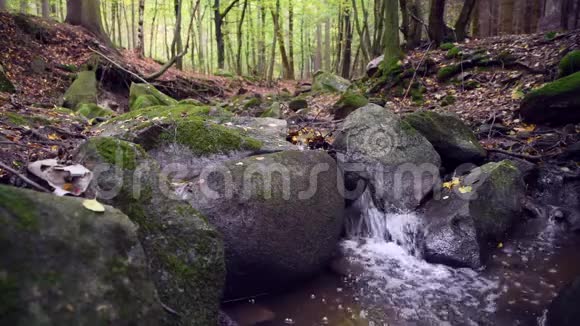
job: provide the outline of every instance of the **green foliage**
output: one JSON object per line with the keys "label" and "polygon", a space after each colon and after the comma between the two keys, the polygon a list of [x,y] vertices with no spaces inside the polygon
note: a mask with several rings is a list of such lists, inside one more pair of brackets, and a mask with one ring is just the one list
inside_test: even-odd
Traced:
{"label": "green foliage", "polygon": [[446,106],[454,104],[456,102],[456,98],[452,95],[447,95],[442,99],[441,104],[441,106],[445,107]]}
{"label": "green foliage", "polygon": [[575,50],[566,54],[562,59],[559,64],[559,70],[558,77],[561,78],[572,74],[580,71],[580,50]]}
{"label": "green foliage", "polygon": [[114,115],[114,112],[109,109],[103,108],[95,104],[91,103],[83,103],[78,106],[77,113],[82,116],[88,119],[92,119],[100,117],[108,117]]}

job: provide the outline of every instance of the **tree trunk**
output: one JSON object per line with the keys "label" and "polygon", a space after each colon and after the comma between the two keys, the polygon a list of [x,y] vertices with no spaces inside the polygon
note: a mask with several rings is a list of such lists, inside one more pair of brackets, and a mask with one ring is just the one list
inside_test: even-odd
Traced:
{"label": "tree trunk", "polygon": [[45,18],[50,18],[50,9],[49,0],[42,0],[42,17]]}
{"label": "tree trunk", "polygon": [[7,11],[7,0],[0,0],[0,11]]}
{"label": "tree trunk", "polygon": [[503,34],[513,34],[513,26],[514,4],[514,0],[501,0],[500,11],[500,29]]}
{"label": "tree trunk", "polygon": [[182,0],[174,0],[175,25],[174,33],[174,37],[171,48],[171,57],[177,57],[175,64],[176,68],[183,71],[183,61],[181,56],[179,56],[183,49],[183,44],[181,34],[182,7]]}
{"label": "tree trunk", "polygon": [[294,80],[294,74],[291,69],[283,38],[282,27],[280,21],[280,0],[276,0],[276,7],[275,11],[272,11],[272,15],[274,23],[274,27],[277,40],[278,38],[278,43],[282,60],[283,68],[283,78],[289,80]]}
{"label": "tree trunk", "polygon": [[325,24],[325,34],[324,47],[325,45],[324,54],[324,68],[327,72],[331,70],[331,23],[330,18],[327,18]]}
{"label": "tree trunk", "polygon": [[100,0],[67,0],[67,16],[65,20],[68,24],[82,26],[92,33],[102,41],[108,45],[112,47],[112,43],[108,36],[104,33],[101,21],[101,15]]}
{"label": "tree trunk", "polygon": [[320,70],[322,67],[322,28],[320,23],[318,23],[316,27],[316,51],[313,70],[316,71]]}
{"label": "tree trunk", "polygon": [[242,75],[242,63],[241,56],[243,41],[243,35],[242,31],[243,23],[245,18],[248,2],[248,0],[244,0],[241,16],[238,25],[237,36],[238,46],[236,56],[236,70],[238,75]]}
{"label": "tree trunk", "polygon": [[217,50],[218,68],[223,70],[225,66],[225,47],[223,31],[222,29],[225,18],[229,12],[239,0],[233,0],[227,8],[222,12],[220,8],[220,0],[214,0],[214,12],[215,34],[217,46]]}
{"label": "tree trunk", "polygon": [[[152,21],[150,38],[149,51],[149,55],[150,57],[154,57],[153,50],[155,42],[154,41],[156,34],[157,36],[158,22],[156,26],[156,23],[158,10],[158,0],[155,0],[153,14],[154,12]],[[144,30],[142,26],[141,29],[144,35]],[[144,41],[143,44],[144,46]]]}
{"label": "tree trunk", "polygon": [[472,15],[473,10],[477,4],[477,0],[465,0],[459,17],[455,25],[456,41],[461,42],[465,39],[466,35],[466,30]]}
{"label": "tree trunk", "polygon": [[[144,55],[144,18],[145,4],[145,0],[139,0],[138,17],[137,40],[136,50],[135,52],[141,57],[145,56]],[[154,15],[152,25],[154,25],[156,17],[155,13]]]}
{"label": "tree trunk", "polygon": [[[345,8],[343,17],[344,41],[342,60],[341,75],[343,78],[350,79],[350,74],[352,58],[352,36],[351,12],[347,5]],[[397,32],[398,35],[398,29]]]}
{"label": "tree trunk", "polygon": [[385,19],[384,48],[384,55],[383,68],[387,72],[394,67],[401,58],[402,54],[400,47],[399,32],[399,21],[398,0],[384,0],[386,8]]}
{"label": "tree trunk", "polygon": [[291,74],[293,77],[295,72],[294,57],[294,46],[293,42],[294,32],[294,17],[293,4],[292,0],[289,0],[288,24],[289,25],[288,38],[288,51],[289,67],[292,72]]}
{"label": "tree trunk", "polygon": [[421,0],[414,0],[414,3],[408,9],[415,18],[416,19],[411,19],[410,26],[410,38],[407,45],[410,48],[414,48],[420,45],[422,38],[423,32],[423,27],[422,23],[417,20],[417,19],[422,17]]}
{"label": "tree trunk", "polygon": [[431,0],[431,6],[429,18],[429,22],[428,31],[430,39],[437,45],[443,42],[445,38],[445,31],[446,27],[444,19],[445,5],[445,0]]}
{"label": "tree trunk", "polygon": [[409,14],[409,8],[408,1],[406,0],[399,0],[399,5],[401,13],[401,20],[402,18],[400,30],[404,37],[404,39],[408,44],[410,36],[409,33],[410,28],[409,23],[410,25]]}

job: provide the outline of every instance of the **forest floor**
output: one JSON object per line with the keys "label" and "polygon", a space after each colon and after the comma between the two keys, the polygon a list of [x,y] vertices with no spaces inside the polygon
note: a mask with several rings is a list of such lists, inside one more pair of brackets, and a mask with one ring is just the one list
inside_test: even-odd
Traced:
{"label": "forest floor", "polygon": [[[0,28],[3,32],[0,42],[0,62],[17,89],[15,94],[0,93],[0,161],[24,175],[28,163],[39,159],[58,158],[66,162],[77,145],[92,134],[90,122],[58,107],[65,91],[74,78],[76,71],[99,53],[104,54],[100,59],[112,67],[105,57],[119,64],[125,69],[143,75],[157,71],[161,65],[153,60],[140,58],[131,51],[111,51],[83,29],[48,21],[32,16],[17,16],[0,13]],[[579,142],[580,128],[573,125],[557,128],[529,125],[522,122],[518,112],[520,101],[528,91],[554,79],[559,61],[567,50],[580,48],[580,32],[574,31],[548,37],[543,34],[502,36],[471,41],[457,45],[464,52],[482,49],[494,56],[511,56],[516,58],[517,66],[470,70],[462,73],[463,80],[475,81],[478,87],[466,87],[466,82],[439,82],[434,74],[418,74],[413,76],[413,81],[421,84],[426,89],[420,101],[413,100],[406,89],[394,95],[390,89],[376,95],[391,102],[395,112],[402,114],[421,109],[455,113],[474,129],[486,148],[535,162],[564,153],[571,144]],[[179,98],[193,98],[212,103],[229,103],[235,98],[274,97],[284,94],[293,94],[311,81],[277,81],[270,83],[242,77],[210,76],[176,70],[172,68],[153,84],[164,89],[171,89],[171,85],[179,85],[180,89],[192,89],[192,93],[169,94]],[[286,102],[281,103],[284,119],[288,120],[292,134],[305,133],[314,138],[319,137],[325,145],[332,143],[332,133],[340,126],[340,121],[333,121],[332,109],[340,95],[313,93],[306,96],[310,109],[303,113],[291,111]],[[439,67],[457,62],[459,58],[448,58],[445,51],[428,47],[406,53],[405,64],[417,68],[429,57]],[[102,92],[100,96],[112,102],[111,107],[121,113],[126,110],[129,84],[119,85],[101,79]],[[0,167],[0,183],[21,184],[14,174]],[[242,115],[257,115],[251,108]]]}

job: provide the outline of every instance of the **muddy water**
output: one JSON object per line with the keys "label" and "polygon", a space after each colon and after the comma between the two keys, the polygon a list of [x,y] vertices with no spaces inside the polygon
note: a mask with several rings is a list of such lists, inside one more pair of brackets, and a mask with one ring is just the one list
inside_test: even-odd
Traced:
{"label": "muddy water", "polygon": [[[340,265],[341,272],[349,269],[348,276],[340,276],[330,272],[288,293],[263,297],[227,305],[225,310],[243,325],[352,325],[356,326],[363,325],[499,325],[537,325],[546,307],[559,290],[576,276],[580,275],[580,235],[572,234],[548,220],[535,219],[524,223],[510,240],[499,245],[483,270],[455,269],[440,265],[429,264],[410,252],[408,243],[403,239],[393,242],[370,237],[345,240],[342,244],[343,259]],[[397,221],[397,216],[388,216],[389,221]]]}

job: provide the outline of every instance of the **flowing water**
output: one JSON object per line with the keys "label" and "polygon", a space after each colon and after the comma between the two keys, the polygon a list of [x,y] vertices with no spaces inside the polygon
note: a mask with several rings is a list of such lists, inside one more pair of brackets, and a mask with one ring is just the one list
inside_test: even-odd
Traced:
{"label": "flowing water", "polygon": [[253,299],[249,302],[228,305],[226,310],[244,325],[370,325],[376,326],[385,325],[537,325],[546,307],[562,286],[580,274],[580,256],[577,251],[580,246],[580,236],[569,233],[550,221],[538,219],[525,222],[512,238],[495,251],[484,269],[476,270],[465,268],[459,269],[428,263],[422,259],[423,229],[420,216],[413,214],[384,214],[375,207],[367,192],[354,206],[360,213],[350,217],[347,224],[347,238],[341,245],[343,258],[334,263],[342,276],[330,272],[290,293]]}

